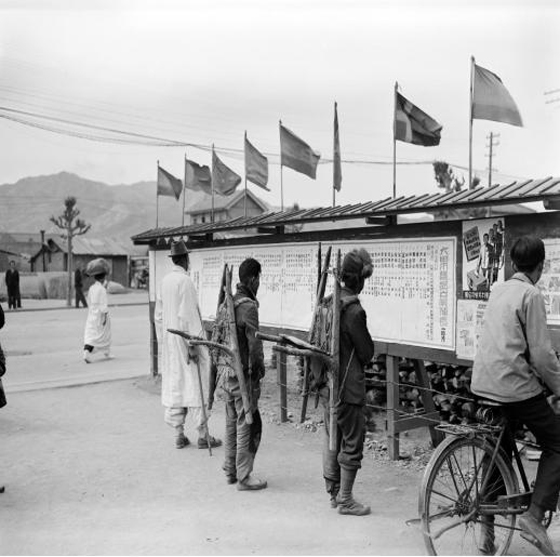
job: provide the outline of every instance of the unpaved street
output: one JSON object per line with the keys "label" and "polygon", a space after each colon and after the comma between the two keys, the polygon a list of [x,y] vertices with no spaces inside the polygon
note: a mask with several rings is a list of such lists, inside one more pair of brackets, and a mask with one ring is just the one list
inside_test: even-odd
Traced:
{"label": "unpaved street", "polygon": [[[0,411],[0,484],[6,484],[6,492],[0,496],[0,555],[113,555],[224,554],[301,555],[408,555],[425,554],[421,533],[404,521],[417,515],[417,491],[422,471],[419,466],[388,462],[371,449],[366,455],[356,486],[356,496],[372,505],[373,514],[365,517],[340,516],[329,506],[321,475],[321,431],[277,422],[277,392],[273,370],[267,377],[263,399],[263,440],[254,472],[268,479],[270,488],[261,492],[241,492],[226,484],[222,469],[223,448],[215,449],[212,457],[197,448],[175,449],[172,430],[163,423],[158,386],[149,375],[146,305],[113,307],[112,312],[116,359],[87,365],[80,360],[84,312],[56,309],[7,315],[7,325],[0,338],[8,354],[8,405]],[[219,400],[211,421],[212,434],[223,437],[224,411]],[[516,536],[511,553],[537,554]],[[67,384],[73,387],[45,388],[52,378],[51,386]],[[560,543],[560,537],[552,531],[553,542]],[[291,397],[292,411],[298,413]],[[97,376],[95,384],[86,382]]]}

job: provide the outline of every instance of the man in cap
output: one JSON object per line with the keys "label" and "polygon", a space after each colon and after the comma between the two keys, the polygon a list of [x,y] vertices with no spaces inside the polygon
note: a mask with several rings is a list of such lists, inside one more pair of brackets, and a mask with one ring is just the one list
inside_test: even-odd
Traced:
{"label": "man in cap", "polygon": [[206,347],[187,347],[183,338],[168,331],[169,328],[183,331],[193,335],[206,337],[199,308],[197,292],[188,273],[189,259],[186,244],[182,240],[171,243],[170,255],[174,267],[162,280],[157,293],[154,319],[156,324],[156,331],[161,350],[162,403],[165,408],[165,421],[176,430],[175,448],[182,449],[191,443],[185,434],[187,414],[190,414],[198,433],[198,449],[207,449],[209,441],[212,448],[222,445],[220,440],[208,435],[208,426],[205,414],[204,402],[201,398],[199,380],[199,369],[202,385],[209,385],[210,356]]}
{"label": "man in cap", "polygon": [[352,493],[354,482],[362,461],[365,430],[365,422],[364,407],[366,402],[365,377],[364,366],[370,362],[374,355],[374,344],[368,331],[365,311],[361,305],[358,296],[364,286],[365,279],[370,277],[373,271],[373,264],[369,254],[365,249],[361,248],[347,253],[343,260],[340,278],[343,284],[341,291],[340,320],[340,330],[339,391],[334,398],[337,408],[337,446],[334,451],[329,449],[329,397],[328,386],[322,389],[321,394],[324,410],[325,436],[323,454],[323,472],[327,491],[331,497],[331,506],[341,514],[362,516],[369,514],[371,509],[355,500]]}
{"label": "man in cap", "polygon": [[258,407],[261,379],[265,376],[265,371],[262,341],[255,336],[259,326],[258,303],[256,297],[260,284],[261,264],[253,258],[246,258],[239,267],[239,283],[233,299],[240,357],[248,393],[253,421],[250,425],[245,422],[245,415],[239,382],[234,372],[229,373],[224,382],[224,389],[226,393],[226,432],[224,469],[228,483],[232,484],[237,483],[237,489],[241,491],[261,490],[267,487],[267,482],[251,475],[256,454],[260,444],[262,432],[262,422]]}
{"label": "man in cap", "polygon": [[[542,240],[534,236],[522,236],[515,241],[510,251],[512,266],[515,272],[510,279],[493,287],[485,313],[483,327],[474,361],[471,387],[472,393],[501,403],[506,418],[517,423],[522,422],[533,433],[542,450],[530,506],[527,512],[520,516],[519,521],[522,536],[536,545],[546,554],[554,554],[552,545],[542,522],[545,512],[557,508],[560,485],[560,419],[549,405],[545,396],[543,384],[552,390],[554,400],[560,396],[560,365],[552,347],[547,326],[544,298],[536,285],[542,275],[545,258],[545,247]],[[493,524],[490,520],[483,524],[482,550],[488,554],[494,554],[494,537]]]}

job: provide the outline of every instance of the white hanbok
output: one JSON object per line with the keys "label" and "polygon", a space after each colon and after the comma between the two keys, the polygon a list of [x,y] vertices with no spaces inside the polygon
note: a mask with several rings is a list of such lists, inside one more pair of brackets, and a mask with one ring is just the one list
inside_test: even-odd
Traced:
{"label": "white hanbok", "polygon": [[[199,308],[196,289],[187,271],[176,264],[162,280],[157,292],[154,318],[158,343],[161,348],[160,371],[162,378],[162,405],[168,408],[201,408],[203,403],[201,399],[197,365],[195,361],[188,358],[188,350],[183,338],[175,334],[168,332],[169,328],[175,329],[206,338]],[[198,362],[205,398],[208,393],[210,358],[207,348],[200,345],[197,349],[198,355]]]}
{"label": "white hanbok", "polygon": [[108,311],[108,301],[106,289],[99,281],[95,281],[89,289],[87,297],[88,305],[88,314],[86,322],[84,337],[84,344],[92,346],[96,349],[109,352],[111,343],[111,328],[110,319]]}

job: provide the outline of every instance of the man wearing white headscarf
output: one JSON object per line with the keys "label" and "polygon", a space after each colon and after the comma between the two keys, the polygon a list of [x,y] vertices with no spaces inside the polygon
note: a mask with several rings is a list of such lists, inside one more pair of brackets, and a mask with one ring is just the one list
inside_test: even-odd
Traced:
{"label": "man wearing white headscarf", "polygon": [[162,404],[165,408],[165,421],[176,430],[176,448],[182,449],[191,443],[186,435],[186,416],[190,414],[198,433],[198,448],[207,449],[209,441],[211,447],[217,447],[223,444],[220,440],[208,435],[208,424],[203,415],[208,415],[208,410],[202,409],[205,401],[201,398],[197,365],[203,386],[209,386],[210,356],[207,348],[203,346],[188,347],[182,337],[169,332],[168,329],[176,329],[193,335],[205,337],[196,290],[188,272],[189,260],[186,244],[182,241],[172,242],[170,256],[174,265],[171,271],[162,280],[157,292],[154,318],[158,343],[161,347]]}

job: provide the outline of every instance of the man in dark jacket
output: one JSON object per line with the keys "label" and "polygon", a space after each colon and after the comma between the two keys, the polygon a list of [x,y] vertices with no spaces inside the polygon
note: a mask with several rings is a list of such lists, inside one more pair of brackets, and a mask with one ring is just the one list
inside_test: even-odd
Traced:
{"label": "man in dark jacket", "polygon": [[75,304],[76,308],[79,308],[80,301],[84,307],[88,307],[86,299],[83,292],[83,277],[82,270],[80,265],[78,265],[75,271],[74,277],[75,297]]}
{"label": "man in dark jacket", "polygon": [[[7,404],[1,378],[5,374],[6,369],[5,355],[0,344],[0,409]],[[0,304],[0,329],[4,326],[5,322],[5,318],[3,310]],[[4,486],[0,486],[0,493],[3,493],[5,490]]]}
{"label": "man in dark jacket", "polygon": [[253,423],[249,425],[245,422],[245,413],[238,379],[232,370],[224,380],[224,389],[226,393],[226,418],[225,459],[224,468],[228,483],[232,484],[238,482],[237,489],[241,491],[259,490],[267,487],[267,482],[251,475],[256,454],[260,443],[262,431],[262,422],[258,407],[261,380],[264,376],[265,371],[262,341],[255,337],[259,327],[258,303],[256,296],[260,283],[261,265],[256,259],[248,258],[239,266],[239,276],[240,282],[233,298],[239,351],[249,397]]}
{"label": "man in dark jacket", "polygon": [[323,388],[321,395],[324,411],[325,436],[323,454],[323,474],[325,479],[327,492],[331,495],[331,506],[338,509],[339,514],[356,515],[368,515],[371,511],[370,507],[357,502],[353,497],[352,492],[357,472],[361,465],[365,432],[365,422],[364,407],[366,402],[365,377],[364,366],[370,362],[374,354],[374,344],[368,331],[365,311],[361,305],[358,296],[364,286],[365,279],[371,276],[373,267],[370,255],[364,248],[350,252],[344,257],[341,274],[343,286],[341,290],[340,330],[339,391],[335,399],[337,406],[337,446],[335,450],[329,450],[329,388]]}
{"label": "man in dark jacket", "polygon": [[19,273],[16,267],[15,260],[10,260],[10,267],[5,274],[5,282],[7,287],[8,301],[8,308],[11,309],[21,308],[20,281]]}

